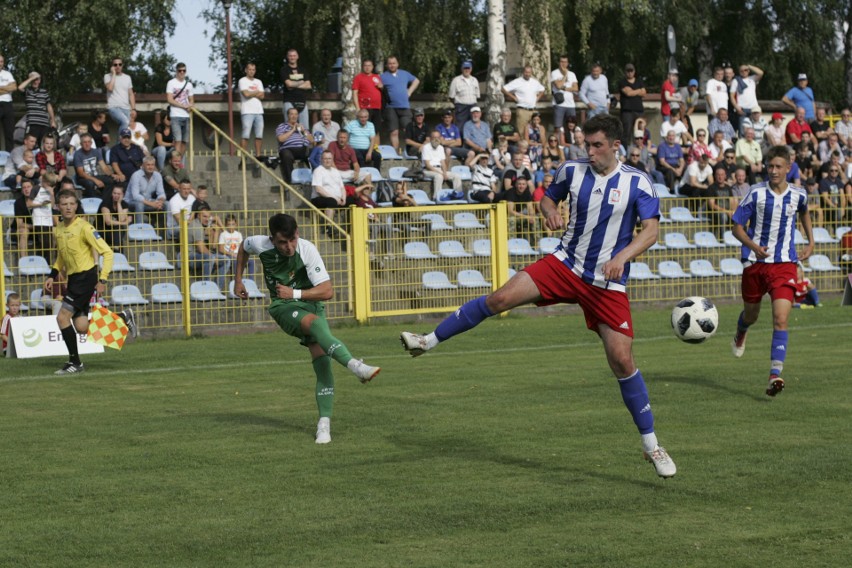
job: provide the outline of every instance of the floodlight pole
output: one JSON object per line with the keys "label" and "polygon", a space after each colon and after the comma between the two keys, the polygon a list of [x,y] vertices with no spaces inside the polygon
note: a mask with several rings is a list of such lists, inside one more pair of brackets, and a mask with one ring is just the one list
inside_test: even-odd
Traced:
{"label": "floodlight pole", "polygon": [[234,156],[234,144],[233,146],[234,132],[233,105],[233,84],[231,54],[231,38],[230,9],[232,4],[232,0],[221,0],[225,10],[226,44],[227,72],[227,90],[229,135],[230,139],[229,146],[229,155]]}

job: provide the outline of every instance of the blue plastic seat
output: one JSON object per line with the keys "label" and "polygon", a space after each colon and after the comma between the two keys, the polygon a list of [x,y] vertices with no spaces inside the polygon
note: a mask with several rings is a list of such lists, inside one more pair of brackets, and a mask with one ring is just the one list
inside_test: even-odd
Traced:
{"label": "blue plastic seat", "polygon": [[421,216],[421,219],[431,222],[431,231],[452,231],[453,227],[447,223],[443,216],[434,212],[433,214],[425,214]]}
{"label": "blue plastic seat", "polygon": [[451,172],[458,175],[462,181],[471,181],[472,177],[471,171],[469,167],[465,165],[456,165],[451,167]]}
{"label": "blue plastic seat", "polygon": [[661,261],[658,266],[658,273],[663,278],[675,279],[680,278],[689,278],[692,276],[685,272],[679,263],[675,261]]}
{"label": "blue plastic seat", "polygon": [[726,246],[718,241],[713,233],[708,231],[699,231],[694,234],[694,243],[700,248],[723,248]]}
{"label": "blue plastic seat", "polygon": [[508,250],[509,256],[537,255],[539,253],[534,249],[532,248],[528,240],[524,238],[513,238],[508,240]]}
{"label": "blue plastic seat", "polygon": [[408,189],[408,193],[415,201],[416,205],[421,206],[436,205],[436,203],[430,199],[425,191],[417,189]]}
{"label": "blue plastic seat", "polygon": [[444,241],[441,241],[438,246],[440,256],[446,258],[463,258],[472,257],[473,255],[465,250],[464,246],[460,241],[454,240],[448,240]]}
{"label": "blue plastic seat", "polygon": [[292,171],[291,178],[291,184],[302,184],[311,185],[312,181],[312,170],[309,168],[297,168]]}
{"label": "blue plastic seat", "polygon": [[660,276],[654,274],[646,263],[634,261],[630,263],[630,269],[629,278],[637,280],[647,280],[660,279]]}
{"label": "blue plastic seat", "polygon": [[671,232],[665,234],[665,247],[672,249],[693,249],[697,246],[689,242],[684,234],[679,232]]}
{"label": "blue plastic seat", "polygon": [[[265,298],[265,294],[260,290],[254,280],[245,277],[242,281],[248,295],[249,299],[258,299]],[[234,293],[235,281],[232,279],[229,283],[229,289],[228,298],[241,298]]]}
{"label": "blue plastic seat", "polygon": [[190,299],[196,301],[213,301],[226,300],[226,298],[220,291],[218,286],[215,282],[208,280],[194,281],[190,286]]}
{"label": "blue plastic seat", "polygon": [[404,175],[408,168],[404,166],[395,166],[389,168],[389,172],[388,175],[390,180],[394,182],[399,181],[412,181]]}
{"label": "blue plastic seat", "polygon": [[723,258],[720,262],[720,269],[723,275],[738,276],[743,275],[743,265],[741,259],[731,258]]}
{"label": "blue plastic seat", "polygon": [[147,251],[141,253],[139,256],[138,261],[140,268],[151,271],[156,270],[174,270],[175,266],[169,262],[165,254],[159,251]]}
{"label": "blue plastic seat", "polygon": [[81,198],[81,205],[85,214],[89,215],[93,215],[98,213],[102,202],[101,198]]}
{"label": "blue plastic seat", "polygon": [[549,254],[555,251],[561,242],[561,239],[556,237],[544,237],[539,240],[538,244],[538,248],[541,254]]}
{"label": "blue plastic seat", "polygon": [[487,257],[491,257],[491,243],[490,239],[478,239],[473,242],[472,246],[473,252],[475,256]]}
{"label": "blue plastic seat", "polygon": [[418,241],[405,243],[404,248],[404,254],[407,259],[415,260],[432,259],[438,258],[438,256],[431,252],[427,243]]}
{"label": "blue plastic seat", "polygon": [[457,289],[458,287],[450,282],[448,277],[443,271],[431,271],[429,272],[425,272],[422,276],[423,287],[430,290],[436,290]]}
{"label": "blue plastic seat", "polygon": [[111,294],[112,302],[120,306],[129,305],[146,305],[150,302],[144,298],[138,288],[133,285],[126,284],[124,285],[113,286]]}
{"label": "blue plastic seat", "polygon": [[383,160],[400,160],[404,159],[402,155],[398,154],[396,150],[390,145],[379,145],[379,151],[381,156]]}
{"label": "blue plastic seat", "polygon": [[690,272],[693,277],[709,277],[722,276],[722,273],[715,270],[712,264],[709,260],[703,259],[695,259],[690,262]]}
{"label": "blue plastic seat", "polygon": [[47,261],[44,257],[37,255],[23,256],[19,260],[18,271],[21,275],[28,276],[50,275],[51,269]]}
{"label": "blue plastic seat", "polygon": [[128,239],[131,241],[158,241],[162,240],[152,225],[147,223],[135,223],[128,226]]}
{"label": "blue plastic seat", "polygon": [[179,288],[176,284],[169,282],[154,284],[151,289],[151,301],[156,304],[177,303],[183,303],[183,296]]}
{"label": "blue plastic seat", "polygon": [[484,277],[480,271],[472,269],[465,270],[458,271],[457,277],[458,285],[463,288],[491,288],[492,284],[484,279]]}
{"label": "blue plastic seat", "polygon": [[454,226],[458,229],[483,229],[487,228],[485,224],[480,223],[475,214],[470,212],[459,212],[454,215],[453,222]]}

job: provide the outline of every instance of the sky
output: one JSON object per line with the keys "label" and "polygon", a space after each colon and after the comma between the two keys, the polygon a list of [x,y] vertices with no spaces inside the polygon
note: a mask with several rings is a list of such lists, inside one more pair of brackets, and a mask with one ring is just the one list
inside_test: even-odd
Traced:
{"label": "sky", "polygon": [[[179,62],[186,63],[189,76],[195,84],[197,93],[201,93],[201,87],[207,87],[203,90],[211,93],[213,87],[221,82],[221,76],[226,72],[222,61],[222,69],[211,68],[208,58],[211,51],[209,38],[204,36],[204,31],[208,29],[207,23],[201,18],[200,13],[212,1],[196,0],[177,0],[174,17],[176,24],[175,33],[171,38],[167,38],[167,50]],[[222,6],[218,0],[212,0],[215,4]]]}

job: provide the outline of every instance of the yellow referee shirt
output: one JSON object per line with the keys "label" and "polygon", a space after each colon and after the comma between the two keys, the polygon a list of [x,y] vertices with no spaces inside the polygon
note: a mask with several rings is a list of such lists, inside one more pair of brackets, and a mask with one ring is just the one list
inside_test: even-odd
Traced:
{"label": "yellow referee shirt", "polygon": [[68,276],[73,274],[85,272],[95,266],[93,251],[97,251],[105,259],[98,279],[107,280],[112,269],[113,263],[113,252],[103,239],[91,224],[79,217],[75,217],[69,226],[62,220],[54,230],[56,238],[58,255],[53,268],[59,271],[65,269]]}

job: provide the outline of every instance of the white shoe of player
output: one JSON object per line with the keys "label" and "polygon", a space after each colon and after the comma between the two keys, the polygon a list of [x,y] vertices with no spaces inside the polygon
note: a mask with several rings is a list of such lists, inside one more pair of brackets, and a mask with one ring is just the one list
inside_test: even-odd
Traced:
{"label": "white shoe of player", "polygon": [[425,336],[408,332],[402,332],[400,336],[400,340],[406,350],[410,353],[412,357],[418,357],[430,349],[427,340]]}
{"label": "white shoe of player", "polygon": [[359,379],[362,383],[366,383],[370,381],[380,373],[381,369],[380,367],[376,367],[365,364],[362,360],[352,359],[347,366]]}
{"label": "white shoe of player", "polygon": [[658,446],[651,452],[644,452],[643,454],[645,459],[653,464],[659,477],[668,478],[673,477],[676,473],[676,466],[664,448],[660,446]]}
{"label": "white shoe of player", "polygon": [[746,337],[746,333],[741,334],[737,332],[731,344],[732,350],[734,357],[739,358],[744,354],[745,348]]}
{"label": "white shoe of player", "polygon": [[319,420],[317,427],[315,444],[327,444],[331,442],[330,429],[330,418],[324,417]]}

